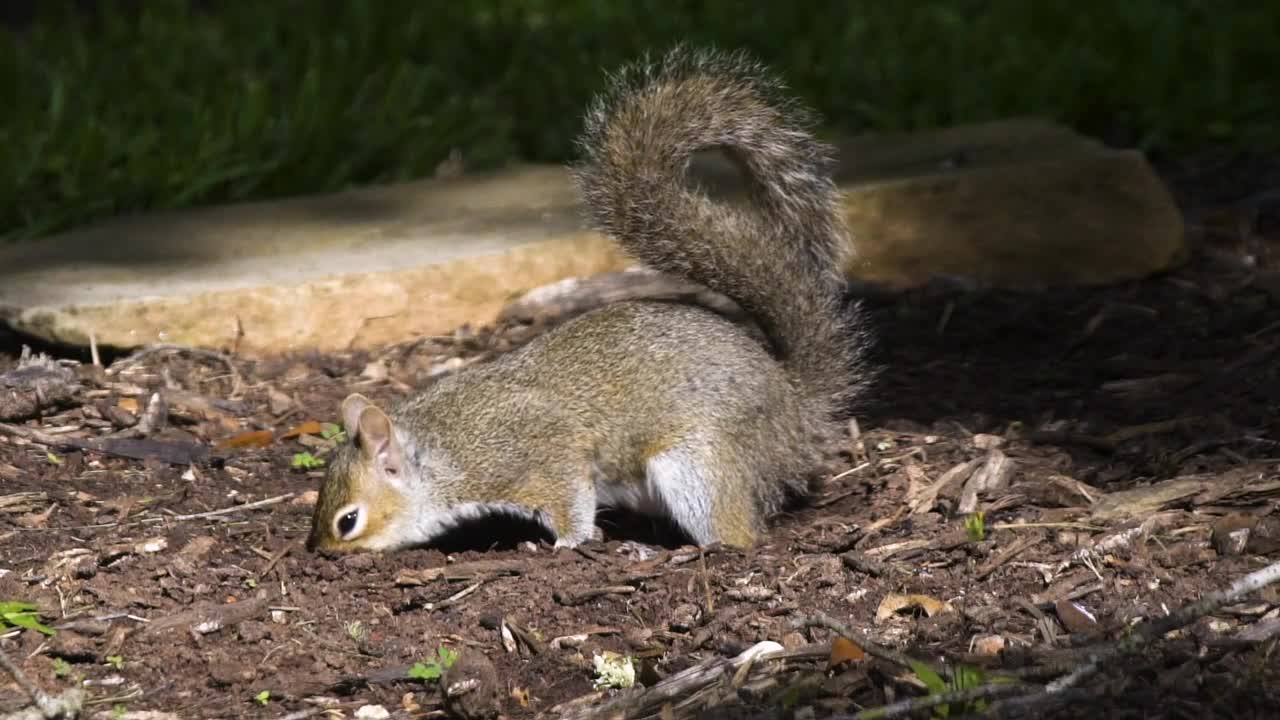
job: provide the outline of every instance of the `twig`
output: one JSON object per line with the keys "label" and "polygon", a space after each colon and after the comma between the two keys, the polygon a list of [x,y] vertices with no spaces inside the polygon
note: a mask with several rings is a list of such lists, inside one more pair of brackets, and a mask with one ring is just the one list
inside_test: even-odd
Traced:
{"label": "twig", "polygon": [[325,712],[325,708],[311,708],[297,711],[279,717],[277,720],[302,720]]}
{"label": "twig", "polygon": [[963,705],[979,699],[997,699],[1026,694],[1029,685],[1018,683],[1001,683],[997,684],[987,684],[971,688],[921,696],[874,708],[868,709],[855,714],[834,716],[828,720],[886,720],[912,714],[918,711],[944,705],[958,704]]}
{"label": "twig", "polygon": [[9,657],[4,651],[0,648],[0,666],[12,676],[15,681],[31,698],[35,707],[21,710],[2,716],[0,720],[53,720],[57,718],[73,718],[78,714],[84,702],[84,694],[82,688],[76,687],[68,689],[55,698],[48,695],[35,685]]}
{"label": "twig", "polygon": [[91,359],[93,365],[100,368],[102,365],[99,353],[95,332],[91,330],[89,332],[89,336]]}
{"label": "twig", "polygon": [[1056,693],[1077,685],[1098,671],[1105,663],[1138,650],[1158,638],[1173,630],[1183,627],[1220,608],[1280,580],[1280,561],[1245,576],[1224,590],[1214,592],[1193,603],[1184,606],[1166,616],[1140,625],[1131,633],[1113,644],[1090,654],[1090,659],[1084,664],[1045,686],[1045,693]]}
{"label": "twig", "polygon": [[984,579],[1029,547],[1038,542],[1036,538],[1025,536],[1020,537],[977,570],[974,577],[978,580]]}
{"label": "twig", "polygon": [[785,652],[781,645],[770,641],[764,641],[755,645],[733,658],[714,658],[674,674],[648,688],[633,687],[609,698],[595,693],[552,707],[538,717],[555,717],[561,720],[599,720],[623,717],[645,717],[669,703],[676,706],[673,711],[701,691],[732,682],[739,668],[749,663],[758,667],[761,661],[776,659],[776,654]]}
{"label": "twig", "polygon": [[618,585],[589,589],[578,592],[553,592],[553,598],[562,605],[569,606],[580,605],[597,598],[612,595],[626,595],[636,593],[636,588],[629,585]]}
{"label": "twig", "polygon": [[171,515],[156,517],[148,517],[123,523],[106,523],[54,528],[30,528],[26,530],[45,530],[62,532],[76,530],[96,529],[120,527],[130,527],[139,525],[156,524],[174,521],[180,522],[185,521],[206,519],[235,513],[241,511],[254,509],[280,503],[293,497],[295,493],[287,493],[278,496],[212,511],[182,515]]}
{"label": "twig", "polygon": [[276,553],[267,558],[267,562],[261,570],[256,575],[256,579],[260,580],[273,570],[277,564],[294,549],[298,546],[299,542],[291,542]]}
{"label": "twig", "polygon": [[[155,519],[155,521],[171,520],[176,521],[186,521],[212,518],[245,510],[253,509],[280,503],[293,497],[296,493],[286,493],[281,495],[261,500],[212,511],[182,515],[176,515]],[[140,522],[145,522],[151,519],[145,519]]]}
{"label": "twig", "polygon": [[847,626],[824,613],[816,612],[798,618],[792,622],[792,626],[798,629],[809,627],[822,627],[832,631],[844,637],[854,643],[868,654],[907,669],[912,667],[913,660],[905,655],[889,648],[880,646],[855,633]]}
{"label": "twig", "polygon": [[191,355],[220,362],[226,366],[231,376],[232,388],[228,397],[233,399],[238,397],[241,391],[243,381],[232,359],[226,355],[215,351],[169,344],[151,345],[139,350],[127,357],[113,363],[113,367],[107,370],[108,374],[114,375],[118,374],[126,368],[139,362],[148,356],[164,352],[171,352]]}

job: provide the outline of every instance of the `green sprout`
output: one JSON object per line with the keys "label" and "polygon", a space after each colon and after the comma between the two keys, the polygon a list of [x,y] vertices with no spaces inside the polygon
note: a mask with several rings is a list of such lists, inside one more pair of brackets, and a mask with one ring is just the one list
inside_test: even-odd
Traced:
{"label": "green sprout", "polygon": [[984,540],[986,536],[985,520],[984,513],[979,511],[965,517],[964,522],[964,526],[971,540],[978,542]]}
{"label": "green sprout", "polygon": [[270,696],[271,694],[269,690],[262,690],[254,696],[254,700],[260,704],[266,706],[270,700]]}
{"label": "green sprout", "polygon": [[303,469],[308,470],[323,467],[325,463],[323,459],[316,457],[309,452],[301,452],[293,455],[292,460],[292,467],[296,469]]}
{"label": "green sprout", "polygon": [[425,662],[418,662],[413,665],[408,672],[408,677],[428,681],[439,679],[444,671],[453,665],[457,658],[457,653],[441,645],[437,650],[437,657],[429,659]]}
{"label": "green sprout", "polygon": [[337,444],[345,443],[346,437],[345,431],[339,425],[332,423],[322,423],[321,428],[321,434],[323,438]]}
{"label": "green sprout", "polygon": [[47,635],[55,635],[55,630],[40,623],[38,617],[38,610],[35,604],[16,601],[5,601],[0,603],[0,629],[8,627],[15,627],[35,630]]}

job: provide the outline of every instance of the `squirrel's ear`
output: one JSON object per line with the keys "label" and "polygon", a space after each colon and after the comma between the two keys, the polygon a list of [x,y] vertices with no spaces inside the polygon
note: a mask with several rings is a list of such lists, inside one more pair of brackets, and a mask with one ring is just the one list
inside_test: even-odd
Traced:
{"label": "squirrel's ear", "polygon": [[343,400],[341,408],[343,427],[348,437],[353,440],[358,436],[360,416],[366,408],[373,406],[370,400],[358,393],[352,393]]}
{"label": "squirrel's ear", "polygon": [[396,479],[402,474],[403,456],[399,442],[395,435],[390,418],[376,406],[369,404],[363,408],[356,424],[358,442],[365,455],[379,464],[385,475],[392,479]]}

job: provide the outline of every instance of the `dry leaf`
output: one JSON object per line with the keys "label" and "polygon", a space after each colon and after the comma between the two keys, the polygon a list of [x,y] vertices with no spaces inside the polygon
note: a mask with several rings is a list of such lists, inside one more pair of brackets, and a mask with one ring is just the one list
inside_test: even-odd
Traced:
{"label": "dry leaf", "polygon": [[139,413],[139,404],[136,398],[132,397],[120,397],[117,402],[117,407],[135,415]]}
{"label": "dry leaf", "polygon": [[865,660],[867,656],[864,650],[856,644],[843,636],[837,636],[832,643],[828,669],[832,668],[848,662],[860,662]]}
{"label": "dry leaf", "polygon": [[530,693],[528,689],[516,686],[512,688],[510,695],[523,709],[527,709],[531,706]]}
{"label": "dry leaf", "polygon": [[26,528],[41,528],[45,527],[49,518],[56,507],[55,503],[42,512],[38,513],[31,513],[19,516],[16,520],[19,525]]}
{"label": "dry leaf", "polygon": [[280,436],[280,440],[286,440],[298,437],[302,435],[318,435],[322,433],[322,426],[319,421],[309,420],[291,429]]}
{"label": "dry leaf", "polygon": [[945,472],[935,481],[931,484],[919,484],[915,486],[916,492],[908,495],[908,504],[911,509],[911,514],[916,515],[927,513],[934,509],[938,496],[946,495],[951,485],[969,478],[983,461],[981,457],[966,462],[957,464]]}
{"label": "dry leaf", "polygon": [[1095,635],[1099,629],[1099,624],[1095,616],[1078,603],[1065,599],[1056,601],[1054,608],[1057,616],[1069,633],[1088,636]]}
{"label": "dry leaf", "polygon": [[309,490],[297,496],[288,502],[293,506],[314,506],[318,500],[318,491],[314,490]]}
{"label": "dry leaf", "polygon": [[931,617],[943,612],[952,612],[954,608],[948,603],[929,596],[917,594],[909,595],[889,594],[881,602],[876,613],[876,623],[883,622],[903,610],[914,608],[919,608],[927,615]]}
{"label": "dry leaf", "polygon": [[218,450],[249,447],[265,447],[271,444],[274,440],[274,436],[272,432],[268,430],[261,430],[257,431],[249,431],[232,436],[221,441],[215,446]]}

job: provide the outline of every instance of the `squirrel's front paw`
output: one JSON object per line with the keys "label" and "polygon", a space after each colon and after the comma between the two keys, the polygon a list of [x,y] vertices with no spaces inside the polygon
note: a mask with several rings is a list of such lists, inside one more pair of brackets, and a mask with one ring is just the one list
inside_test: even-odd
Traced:
{"label": "squirrel's front paw", "polygon": [[569,534],[559,537],[554,541],[553,549],[565,548],[572,549],[588,541],[602,542],[604,538],[603,532],[601,528],[593,525],[588,533]]}

